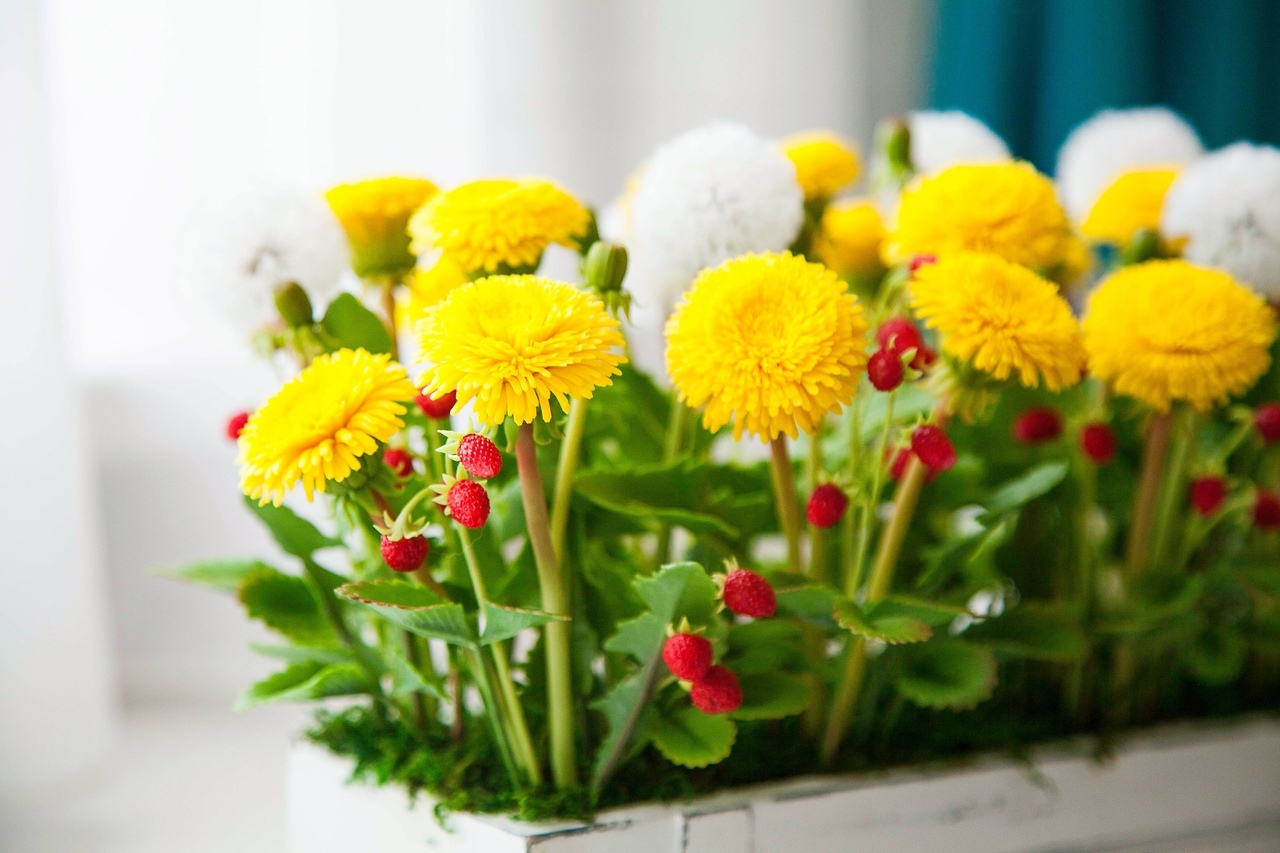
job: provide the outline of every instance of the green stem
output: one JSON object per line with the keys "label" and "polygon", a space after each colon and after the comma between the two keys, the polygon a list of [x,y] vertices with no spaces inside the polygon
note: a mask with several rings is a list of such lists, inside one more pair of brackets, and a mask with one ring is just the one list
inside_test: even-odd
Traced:
{"label": "green stem", "polygon": [[[510,670],[505,643],[496,642],[489,645],[501,697],[507,711],[507,726],[512,735],[515,756],[523,766],[529,782],[536,787],[542,783],[542,773],[533,744],[524,712]],[[468,529],[457,524],[457,534],[467,565],[474,591],[482,613],[486,613],[490,601]]]}
{"label": "green stem", "polygon": [[393,359],[399,359],[398,336],[394,290],[397,281],[388,277],[378,283],[380,303],[384,316],[384,321],[391,341],[391,355]]}
{"label": "green stem", "polygon": [[1164,569],[1169,558],[1174,522],[1186,500],[1186,474],[1195,438],[1198,421],[1195,411],[1189,406],[1183,405],[1175,415],[1169,460],[1157,509],[1153,533],[1152,559],[1156,566]]}
{"label": "green stem", "polygon": [[562,618],[543,627],[548,681],[548,707],[553,777],[558,788],[564,789],[578,786],[574,722],[574,708],[571,661],[571,612],[568,588],[562,576],[558,559],[551,540],[545,495],[536,455],[536,447],[531,423],[519,426],[516,454],[523,503],[530,544],[538,571],[543,611]]}
{"label": "green stem", "polygon": [[576,397],[571,401],[563,440],[561,444],[553,493],[553,503],[550,520],[552,545],[555,553],[563,560],[565,540],[574,478],[581,454],[581,449],[585,430],[587,401]]}
{"label": "green stem", "polygon": [[[1095,465],[1078,451],[1074,457],[1079,487],[1079,504],[1076,515],[1076,526],[1078,573],[1075,593],[1079,597],[1087,636],[1092,637],[1096,610],[1097,560],[1090,534],[1090,519],[1096,497],[1097,478]],[[1065,687],[1064,702],[1068,718],[1082,724],[1085,716],[1084,695],[1086,674],[1090,666],[1094,650],[1090,647],[1082,658],[1072,665]]]}
{"label": "green stem", "polygon": [[779,521],[787,542],[788,568],[790,572],[798,574],[802,571],[801,542],[802,528],[801,515],[797,495],[794,474],[787,447],[786,436],[780,435],[770,441],[771,457],[771,469]]}
{"label": "green stem", "polygon": [[[689,408],[680,399],[672,399],[663,450],[663,462],[670,463],[676,459],[682,448],[683,439],[688,420]],[[653,567],[655,571],[669,561],[672,527],[669,522],[661,522],[659,529],[653,563]]]}
{"label": "green stem", "polygon": [[[861,525],[861,516],[868,503],[864,498],[847,512],[842,524],[842,577],[840,586],[847,589],[851,577],[855,574],[857,545],[856,541],[857,531]],[[861,483],[865,480],[862,474],[863,446],[861,425],[863,398],[860,394],[853,402],[851,409],[851,436],[847,469],[849,481],[855,483]]]}
{"label": "green stem", "polygon": [[[513,786],[521,788],[521,775],[517,770],[508,739],[502,723],[497,696],[494,692],[489,672],[479,649],[474,647],[466,647],[465,652],[474,683],[488,712],[486,716],[501,758]],[[460,716],[464,706],[460,700],[454,704],[457,712]]]}
{"label": "green stem", "polygon": [[1146,439],[1138,488],[1136,493],[1133,514],[1126,555],[1126,569],[1131,576],[1138,574],[1147,566],[1151,548],[1151,543],[1164,468],[1171,438],[1172,418],[1168,413],[1156,415],[1151,423]]}
{"label": "green stem", "polygon": [[889,395],[886,405],[885,419],[872,460],[872,473],[871,486],[866,495],[860,518],[861,522],[855,547],[856,551],[852,570],[846,579],[845,593],[850,597],[855,597],[862,583],[871,532],[871,522],[875,515],[879,504],[885,469],[892,462],[886,462],[884,458],[892,428],[897,392],[895,388]]}

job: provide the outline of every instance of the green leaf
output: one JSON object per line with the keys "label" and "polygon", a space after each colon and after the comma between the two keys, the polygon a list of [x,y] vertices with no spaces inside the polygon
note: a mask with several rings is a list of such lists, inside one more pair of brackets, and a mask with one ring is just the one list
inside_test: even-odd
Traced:
{"label": "green leaf", "polygon": [[893,644],[924,642],[933,636],[933,628],[946,624],[966,613],[963,609],[938,603],[895,596],[859,607],[851,601],[842,600],[836,604],[835,615],[839,625],[857,635]]}
{"label": "green leaf", "polygon": [[477,641],[462,606],[442,598],[424,586],[399,580],[349,583],[337,589],[337,594],[370,607],[396,625],[417,635],[463,646],[475,646]]}
{"label": "green leaf", "polygon": [[[644,745],[652,709],[643,706],[654,670],[661,664],[656,656],[644,667],[618,682],[590,705],[602,714],[608,723],[607,730],[597,749],[592,784],[594,790],[598,791],[611,772]],[[629,733],[628,743],[620,743],[623,732]]]}
{"label": "green leaf", "polygon": [[272,645],[256,643],[250,643],[250,649],[263,656],[283,660],[289,663],[319,663],[324,665],[352,662],[352,656],[350,652],[344,648],[334,648]]}
{"label": "green leaf", "polygon": [[678,462],[604,471],[583,470],[575,480],[575,492],[597,506],[616,513],[653,522],[659,521],[683,527],[696,535],[710,535],[736,539],[739,535],[739,529],[728,520],[707,512],[705,464],[682,460]]}
{"label": "green leaf", "polygon": [[1059,606],[1031,603],[1023,603],[997,616],[971,626],[963,634],[965,639],[987,646],[995,651],[1034,659],[1054,661],[1069,661],[1078,659],[1086,653],[1088,645],[1087,637],[1077,615]]}
{"label": "green leaf", "polygon": [[824,585],[807,584],[789,588],[776,588],[776,595],[779,612],[797,619],[803,622],[829,630],[834,630],[841,627],[836,620],[835,612],[837,604],[848,601],[832,588]]}
{"label": "green leaf", "polygon": [[676,765],[692,768],[700,768],[715,764],[727,758],[731,751],[737,732],[736,724],[726,716],[705,714],[693,707],[685,705],[672,712],[660,714],[650,723],[649,736],[661,754]]}
{"label": "green leaf", "polygon": [[337,639],[310,585],[302,578],[284,574],[274,569],[263,567],[255,571],[244,580],[239,590],[239,599],[245,607],[249,617],[260,620],[270,628],[300,645],[309,646],[330,646],[336,644]]}
{"label": "green leaf", "polygon": [[485,602],[482,609],[485,617],[484,628],[479,638],[479,644],[486,645],[505,640],[515,636],[524,630],[539,627],[553,621],[568,621],[564,618],[540,611],[506,607]]}
{"label": "green leaf", "polygon": [[362,349],[374,354],[391,353],[391,340],[386,327],[380,318],[361,303],[358,298],[349,293],[342,293],[330,303],[321,321],[321,325],[328,334],[331,351],[343,348]]}
{"label": "green leaf", "polygon": [[256,570],[270,567],[258,560],[233,560],[229,561],[213,561],[191,564],[166,573],[168,577],[201,585],[229,593],[237,593],[245,579]]}
{"label": "green leaf", "polygon": [[799,677],[776,673],[754,673],[742,675],[739,680],[743,693],[743,705],[729,715],[735,719],[748,720],[779,719],[801,713],[807,707],[810,696],[809,685]]}
{"label": "green leaf", "polygon": [[312,701],[329,697],[361,694],[369,691],[370,685],[362,669],[355,664],[343,664],[328,666],[313,662],[295,664],[254,684],[243,693],[236,703],[236,710],[243,710],[269,702],[288,701]]}
{"label": "green leaf", "polygon": [[991,516],[999,515],[1016,509],[1035,499],[1048,493],[1065,479],[1069,470],[1069,464],[1062,461],[1045,463],[1034,468],[1022,475],[1006,482],[995,489],[986,504],[987,514]]}
{"label": "green leaf", "polygon": [[772,673],[794,668],[800,664],[800,626],[792,621],[784,619],[763,619],[732,625],[728,635],[728,649],[724,656],[723,663],[741,678],[757,673]]}
{"label": "green leaf", "polygon": [[1248,646],[1240,632],[1221,626],[1203,630],[1186,649],[1186,662],[1191,675],[1200,682],[1212,685],[1225,685],[1237,679],[1244,670]]}
{"label": "green leaf", "polygon": [[296,515],[292,510],[284,506],[277,507],[269,503],[260,506],[256,500],[245,496],[244,501],[249,508],[267,527],[273,538],[286,553],[302,559],[308,559],[319,549],[339,545],[339,542],[323,534],[309,522]]}
{"label": "green leaf", "polygon": [[425,671],[411,663],[401,649],[391,646],[382,651],[387,670],[392,678],[392,686],[391,697],[399,698],[423,691],[441,699],[447,699],[447,692],[440,677],[432,671]]}
{"label": "green leaf", "polygon": [[894,682],[899,692],[907,699],[923,707],[961,709],[975,706],[990,696],[996,686],[997,670],[995,656],[990,650],[958,639],[945,638],[901,649],[898,668],[894,674]]}

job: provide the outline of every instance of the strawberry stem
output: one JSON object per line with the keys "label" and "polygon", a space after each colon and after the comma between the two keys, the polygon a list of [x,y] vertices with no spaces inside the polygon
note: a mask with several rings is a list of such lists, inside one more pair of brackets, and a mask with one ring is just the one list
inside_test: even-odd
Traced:
{"label": "strawberry stem", "polygon": [[794,574],[802,573],[801,537],[802,533],[801,514],[797,496],[794,473],[788,450],[786,436],[780,435],[770,440],[771,458],[771,469],[778,515],[780,523],[787,542],[788,570]]}

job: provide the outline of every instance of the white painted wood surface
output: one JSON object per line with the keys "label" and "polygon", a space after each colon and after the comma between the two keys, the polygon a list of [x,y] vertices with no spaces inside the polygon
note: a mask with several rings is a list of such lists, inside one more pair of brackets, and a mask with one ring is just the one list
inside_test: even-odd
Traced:
{"label": "white painted wood surface", "polygon": [[496,818],[453,814],[441,828],[425,798],[411,805],[403,790],[346,784],[349,764],[315,747],[301,743],[293,751],[289,776],[288,817],[294,853],[427,853],[796,853],[922,853],[939,849],[954,853],[1061,853],[1068,851],[1129,851],[1133,853],[1251,853],[1280,850],[1280,721],[1257,719],[1221,727],[1173,726],[1131,739],[1107,765],[1067,748],[1044,754],[1036,761],[1035,770],[1001,759],[983,760],[966,769],[897,771],[873,776],[812,777],[732,792],[689,803],[645,806],[603,813],[595,825],[529,825]]}

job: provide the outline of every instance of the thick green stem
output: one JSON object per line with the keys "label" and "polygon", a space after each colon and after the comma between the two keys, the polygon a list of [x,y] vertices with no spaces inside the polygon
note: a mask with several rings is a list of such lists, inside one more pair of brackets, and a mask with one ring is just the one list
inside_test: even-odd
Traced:
{"label": "thick green stem", "polygon": [[1131,576],[1140,573],[1147,565],[1150,554],[1157,507],[1172,431],[1172,418],[1168,413],[1156,415],[1151,423],[1146,439],[1138,488],[1136,494],[1126,554],[1126,569]]}
{"label": "thick green stem", "polygon": [[574,787],[578,784],[574,722],[574,708],[571,661],[571,611],[568,587],[564,582],[551,538],[545,495],[536,455],[536,447],[531,423],[519,426],[516,453],[522,497],[530,543],[538,570],[543,610],[564,620],[549,623],[543,628],[548,682],[548,706],[553,778],[559,789]]}
{"label": "thick green stem", "polygon": [[550,517],[552,545],[555,553],[563,562],[564,548],[574,478],[581,454],[581,449],[585,430],[587,401],[576,397],[571,401],[563,440],[561,444],[554,487],[552,512]]}
{"label": "thick green stem", "polygon": [[1155,518],[1151,554],[1154,566],[1167,569],[1175,521],[1186,499],[1186,475],[1195,437],[1198,421],[1195,411],[1189,406],[1182,406],[1175,415],[1171,447]]}
{"label": "thick green stem", "polygon": [[787,447],[787,440],[785,436],[780,435],[770,441],[771,457],[771,469],[778,515],[781,527],[787,542],[788,568],[792,573],[800,573],[802,569],[801,542],[802,530],[801,514],[797,496],[794,474]]}
{"label": "thick green stem", "polygon": [[[674,461],[682,449],[683,439],[688,420],[689,408],[680,399],[673,399],[671,405],[663,451],[663,461],[668,463]],[[670,553],[672,528],[669,522],[662,522],[659,528],[653,563],[655,570],[667,563]]]}

